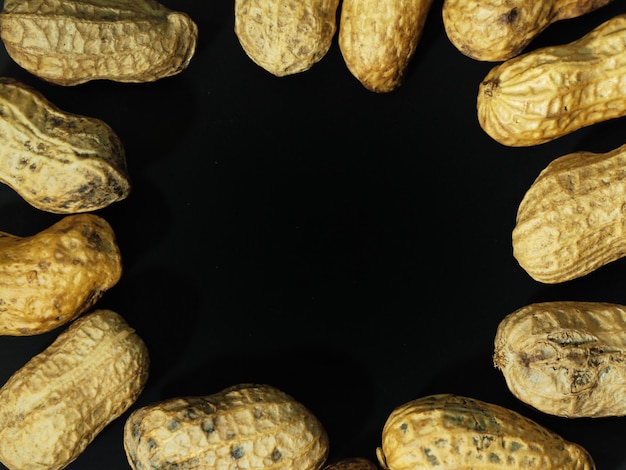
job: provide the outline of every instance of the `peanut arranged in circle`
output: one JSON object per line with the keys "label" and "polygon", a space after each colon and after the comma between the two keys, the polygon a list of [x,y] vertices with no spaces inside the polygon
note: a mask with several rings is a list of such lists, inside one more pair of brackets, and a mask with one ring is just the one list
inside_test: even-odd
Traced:
{"label": "peanut arranged in circle", "polygon": [[186,68],[195,52],[197,37],[197,26],[187,14],[170,10],[155,0],[135,0],[131,2],[120,0],[5,0],[0,17],[0,36],[10,57],[19,65],[37,77],[55,84],[66,86],[77,85],[91,80],[104,79],[122,82],[149,82],[177,74]]}
{"label": "peanut arranged in circle", "polygon": [[145,386],[148,377],[149,357],[146,345],[120,314],[113,311],[99,309],[76,319],[50,346],[30,360],[10,377],[0,390],[0,461],[10,470],[56,470],[64,468],[78,457],[100,432],[134,403]]}

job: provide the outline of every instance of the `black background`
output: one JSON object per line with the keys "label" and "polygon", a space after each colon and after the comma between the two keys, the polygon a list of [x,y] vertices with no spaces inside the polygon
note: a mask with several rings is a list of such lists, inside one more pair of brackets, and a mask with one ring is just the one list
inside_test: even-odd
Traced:
{"label": "black background", "polygon": [[[359,455],[374,460],[384,422],[392,409],[408,401],[432,393],[456,393],[510,407],[588,449],[601,470],[626,469],[626,418],[568,420],[540,414],[513,398],[492,362],[493,337],[500,319],[530,302],[556,300],[606,301],[626,304],[626,264],[620,260],[580,279],[557,285],[544,285],[532,280],[512,257],[511,235],[519,202],[539,172],[555,157],[578,150],[605,152],[626,142],[626,120],[617,119],[592,126],[546,144],[527,148],[509,148],[496,143],[480,129],[476,116],[477,85],[495,64],[479,62],[462,55],[447,39],[441,20],[442,0],[434,2],[404,85],[389,94],[368,92],[346,69],[336,39],[327,55],[307,72],[278,79],[256,65],[245,55],[234,33],[234,2],[223,0],[163,1],[169,8],[187,12],[199,26],[199,43],[193,60],[182,74],[152,83],[128,84],[100,81],[72,87],[49,85],[21,69],[0,49],[0,73],[33,85],[62,110],[102,119],[114,129],[124,143],[133,187],[131,196],[98,212],[113,225],[124,260],[124,276],[96,305],[120,312],[147,343],[152,357],[151,377],[143,394],[128,412],[107,427],[69,469],[128,469],[122,443],[124,420],[133,409],[168,397],[211,394],[240,382],[264,382],[282,389],[312,410],[329,431],[330,461]],[[63,217],[34,209],[5,185],[0,188],[0,230],[22,236],[33,235]],[[626,11],[625,3],[617,1],[593,13],[549,26],[527,49],[574,40],[605,20]],[[65,327],[39,336],[0,338],[0,383],[35,355],[44,350]]]}

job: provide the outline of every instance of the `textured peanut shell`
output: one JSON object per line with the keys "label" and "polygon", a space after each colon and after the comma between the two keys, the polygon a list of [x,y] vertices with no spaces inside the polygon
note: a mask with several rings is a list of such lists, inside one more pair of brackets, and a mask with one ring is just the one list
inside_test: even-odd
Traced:
{"label": "textured peanut shell", "polygon": [[626,205],[626,144],[606,153],[576,152],[556,158],[542,171],[527,191],[518,208],[516,223],[512,233],[513,254],[520,265],[534,280],[549,284],[559,283],[582,277],[611,262],[626,256],[626,216],[624,212]]}
{"label": "textured peanut shell", "polygon": [[401,86],[405,78],[408,66],[413,56],[423,32],[424,25],[432,4],[432,0],[389,0],[385,1],[369,0],[344,0],[341,9],[338,38],[339,47],[347,67],[352,74],[369,91],[380,93],[388,93]]}
{"label": "textured peanut shell", "polygon": [[79,214],[66,216],[51,226],[32,236],[22,237],[0,232],[0,335],[21,336],[40,334],[58,327],[74,319],[94,305],[104,293],[118,282],[122,272],[121,257],[112,228],[104,218],[91,214]]}
{"label": "textured peanut shell", "polygon": [[308,70],[326,55],[330,47],[337,28],[336,13],[340,0],[235,0],[235,17],[234,30],[243,50],[252,61],[265,70],[278,77],[291,75]]}
{"label": "textured peanut shell", "polygon": [[35,89],[10,78],[0,78],[0,181],[13,189],[29,204],[41,210],[53,213],[68,214],[98,210],[127,197],[131,188],[123,146],[115,132],[106,124],[100,120],[70,113],[60,110]]}
{"label": "textured peanut shell", "polygon": [[378,470],[378,466],[368,459],[359,457],[353,458],[346,458],[325,466],[323,470]]}
{"label": "textured peanut shell", "polygon": [[186,68],[195,52],[198,31],[197,26],[187,14],[170,10],[154,0],[135,0],[131,2],[122,0],[6,0],[0,16],[0,36],[10,57],[22,68],[46,81],[65,86],[71,86],[94,80],[104,79],[121,82],[149,82],[177,74]]}
{"label": "textured peanut shell", "polygon": [[233,468],[286,470],[317,470],[323,467],[328,454],[328,437],[322,425],[312,413],[301,404],[285,393],[269,385],[239,384],[208,396],[173,398],[135,410],[127,419],[124,429],[124,448],[131,468],[136,470],[158,468],[204,469],[208,468],[225,469]]}
{"label": "textured peanut shell", "polygon": [[443,25],[448,38],[453,45],[466,56],[477,60],[494,62],[507,60],[522,53],[532,41],[549,26],[557,21],[579,17],[596,10],[612,2],[614,0],[543,0],[539,1],[515,0],[444,0],[442,11]]}
{"label": "textured peanut shell", "polygon": [[9,378],[0,391],[0,461],[10,470],[54,470],[64,468],[78,457],[101,431],[130,407],[142,392],[148,377],[149,357],[146,345],[121,316],[111,310],[96,310],[76,320],[43,352],[35,356]]}
{"label": "textured peanut shell", "polygon": [[500,406],[475,399],[449,394],[439,394],[420,398],[404,404],[392,411],[383,427],[382,446],[377,449],[379,463],[386,470],[447,469],[467,469],[496,470],[513,469],[572,470],[595,470],[595,464],[587,451],[578,445],[567,441],[558,435],[516,412]]}
{"label": "textured peanut shell", "polygon": [[480,84],[477,100],[477,112],[480,125],[486,133],[499,143],[513,147],[532,146],[548,142],[588,126],[626,115],[626,30],[626,13],[610,19],[577,40],[567,44],[539,48],[508,60],[492,68]]}
{"label": "textured peanut shell", "polygon": [[545,413],[569,418],[619,416],[626,416],[626,306],[600,302],[554,301],[527,305],[506,316],[499,324],[494,343],[494,366],[502,372],[509,389],[518,399]]}

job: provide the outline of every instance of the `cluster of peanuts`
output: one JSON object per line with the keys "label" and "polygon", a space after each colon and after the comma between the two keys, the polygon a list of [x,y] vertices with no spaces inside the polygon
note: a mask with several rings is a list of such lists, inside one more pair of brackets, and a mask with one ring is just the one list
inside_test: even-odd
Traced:
{"label": "cluster of peanuts", "polygon": [[[121,256],[111,225],[91,212],[126,199],[132,188],[122,142],[105,122],[61,111],[36,90],[9,78],[0,80],[1,180],[37,209],[65,216],[59,222],[32,237],[0,236],[0,335],[23,336],[40,334],[68,324],[53,343],[21,368],[0,388],[0,462],[10,469],[62,469],[74,461],[103,429],[130,409],[145,388],[150,366],[148,346],[118,312],[91,308],[121,277]],[[329,437],[318,418],[295,398],[270,385],[243,383],[203,396],[173,397],[132,410],[124,425],[123,447],[131,468],[350,470],[409,470],[417,468],[495,468],[596,469],[592,457],[582,448],[514,411],[469,397],[447,394],[419,397],[392,410],[384,426],[376,463],[363,456],[329,462]],[[447,35],[460,52],[476,60],[498,62],[480,84],[477,101],[478,121],[487,134],[506,146],[535,146],[596,123],[626,115],[626,14],[612,18],[572,43],[525,51],[533,38],[555,21],[577,17],[607,5],[611,0],[593,0],[583,6],[556,1],[542,3],[444,0],[442,14]],[[0,36],[10,57],[28,72],[50,83],[68,87],[94,80],[146,83],[183,72],[194,56],[199,28],[187,14],[171,10],[153,0],[126,2],[115,0],[6,0],[0,16]],[[541,412],[569,418],[623,416],[624,352],[626,348],[626,307],[606,303],[557,301],[528,305],[506,316],[498,327],[493,358],[513,395]],[[367,90],[388,94],[401,85],[433,4],[432,0],[343,0],[318,0],[234,0],[235,32],[244,52],[258,65],[277,77],[304,72],[324,57],[336,35],[348,69]],[[602,155],[582,151],[557,158],[540,174],[521,202],[512,239],[514,254],[521,267],[536,281],[553,284],[581,277],[625,255],[625,145]]]}

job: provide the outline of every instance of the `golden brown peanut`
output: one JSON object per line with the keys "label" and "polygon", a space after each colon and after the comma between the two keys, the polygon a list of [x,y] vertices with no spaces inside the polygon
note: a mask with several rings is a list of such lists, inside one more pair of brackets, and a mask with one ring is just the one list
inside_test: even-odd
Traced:
{"label": "golden brown peanut", "polygon": [[0,335],[25,336],[47,332],[74,319],[96,303],[106,291],[117,283],[122,273],[121,257],[112,228],[103,218],[92,214],[79,214],[67,216],[41,232],[26,238],[0,232]]}
{"label": "golden brown peanut", "polygon": [[337,28],[336,13],[340,0],[235,0],[235,33],[244,51],[253,62],[272,74],[279,77],[296,74],[308,70],[326,55],[330,47]]}
{"label": "golden brown peanut", "polygon": [[340,22],[338,37],[339,46],[347,67],[365,88],[372,92],[385,93],[393,91],[401,85],[405,78],[406,72],[423,32],[424,25],[432,4],[432,0],[390,0],[382,2],[375,0],[344,0],[341,7]]}
{"label": "golden brown peanut", "polygon": [[218,469],[237,468],[287,470],[319,470],[324,464],[328,454],[328,438],[325,430],[315,416],[301,404],[285,393],[269,385],[239,384],[209,396],[173,398],[135,410],[127,419],[124,429],[124,448],[131,468],[138,470],[152,468]]}
{"label": "golden brown peanut", "polygon": [[606,153],[576,152],[556,158],[542,171],[525,194],[518,208],[516,223],[512,233],[513,254],[522,268],[535,280],[549,284],[559,283],[584,276],[611,262],[626,256],[626,217],[623,211],[626,203],[626,182],[623,177],[626,166],[626,144]]}
{"label": "golden brown peanut", "polygon": [[349,458],[343,459],[331,464],[325,466],[323,470],[377,470],[378,468],[374,463],[369,460],[364,458],[357,457],[355,458]]}
{"label": "golden brown peanut", "polygon": [[61,469],[77,458],[102,430],[130,407],[142,392],[148,377],[149,359],[147,348],[141,339],[119,314],[109,310],[97,310],[76,320],[45,350],[34,357],[10,377],[0,390],[0,461],[10,470],[50,470]]}
{"label": "golden brown peanut", "polygon": [[128,196],[131,186],[127,171],[124,148],[114,131],[102,121],[62,111],[47,100],[43,95],[33,88],[9,78],[0,78],[0,181],[13,189],[27,202],[38,209],[53,213],[66,214],[91,211],[103,208]]}
{"label": "golden brown peanut", "polygon": [[588,126],[626,115],[626,13],[608,20],[581,38],[568,44],[540,48],[508,60],[492,68],[479,86],[477,105],[478,120],[484,131],[495,140],[504,145],[515,147],[536,145],[550,141]]}
{"label": "golden brown peanut", "polygon": [[136,0],[131,2],[119,0],[5,0],[3,9],[0,15],[0,36],[10,57],[22,68],[46,81],[65,86],[73,86],[92,80],[104,79],[121,82],[149,82],[177,74],[186,68],[194,54],[197,40],[197,26],[185,13],[172,11],[154,0]]}
{"label": "golden brown peanut", "polygon": [[587,451],[578,445],[567,441],[558,435],[514,411],[497,405],[470,398],[449,394],[439,394],[420,398],[404,404],[392,411],[383,428],[382,446],[377,449],[379,462],[385,470],[410,470],[431,468],[496,470],[515,469],[574,470],[595,470],[595,464]]}
{"label": "golden brown peanut", "polygon": [[520,54],[545,28],[558,21],[579,17],[596,10],[612,2],[614,0],[542,0],[538,1],[518,0],[444,0],[442,11],[444,29],[451,43],[466,56],[480,61],[504,61]]}
{"label": "golden brown peanut", "polygon": [[601,302],[555,301],[527,305],[506,316],[499,324],[494,343],[494,366],[502,372],[509,389],[517,398],[543,412],[554,415],[573,418],[588,417],[626,416],[626,306]]}

